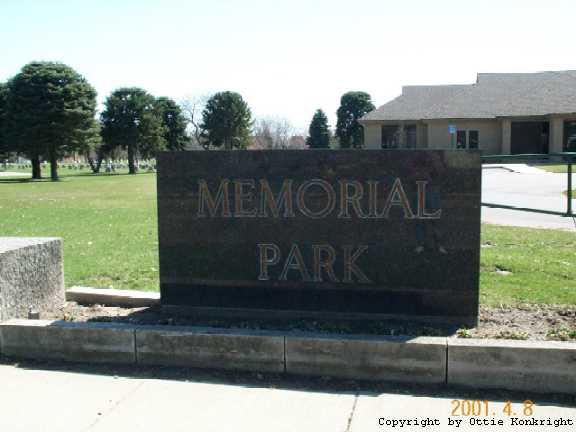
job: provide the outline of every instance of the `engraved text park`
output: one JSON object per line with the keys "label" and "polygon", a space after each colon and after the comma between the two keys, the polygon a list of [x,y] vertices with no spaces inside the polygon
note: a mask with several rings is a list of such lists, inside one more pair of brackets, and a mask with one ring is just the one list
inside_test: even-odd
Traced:
{"label": "engraved text park", "polygon": [[[294,218],[298,215],[313,219],[321,219],[331,216],[341,219],[387,219],[392,216],[393,208],[398,207],[397,214],[400,218],[428,220],[441,218],[442,209],[426,209],[428,181],[416,181],[415,196],[411,201],[400,178],[396,178],[390,185],[376,180],[362,182],[355,180],[340,180],[334,185],[324,179],[309,179],[297,184],[291,179],[284,179],[276,192],[267,179],[223,179],[211,188],[204,178],[197,181],[198,200],[196,218]],[[334,282],[367,284],[372,283],[356,262],[361,255],[368,252],[368,245],[346,245],[341,248],[342,266],[340,276],[334,269],[338,253],[334,247],[328,244],[312,244],[312,265],[306,265],[300,246],[293,243],[283,261],[280,246],[273,243],[258,243],[259,271],[258,281],[270,280],[269,267],[283,264],[277,280],[286,281],[291,271],[299,273],[299,279],[305,282]]]}

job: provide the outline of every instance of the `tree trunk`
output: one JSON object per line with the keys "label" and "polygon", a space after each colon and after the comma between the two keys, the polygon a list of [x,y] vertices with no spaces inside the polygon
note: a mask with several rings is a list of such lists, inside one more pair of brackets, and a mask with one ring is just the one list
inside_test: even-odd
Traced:
{"label": "tree trunk", "polygon": [[32,179],[40,179],[42,178],[41,173],[41,168],[40,159],[38,155],[31,157],[32,171]]}
{"label": "tree trunk", "polygon": [[97,160],[95,168],[93,171],[93,172],[97,174],[100,171],[103,160],[103,155],[99,154],[98,156],[98,160]]}
{"label": "tree trunk", "polygon": [[50,150],[50,158],[51,176],[51,180],[53,181],[57,181],[59,180],[58,175],[58,160],[55,147],[51,145]]}
{"label": "tree trunk", "polygon": [[85,155],[87,161],[90,166],[90,167],[94,174],[95,172],[96,174],[96,166],[93,159],[91,157],[88,151]]}
{"label": "tree trunk", "polygon": [[134,145],[129,144],[128,147],[128,158],[129,174],[136,174],[135,157]]}
{"label": "tree trunk", "polygon": [[86,153],[85,156],[91,168],[91,169],[94,174],[98,174],[101,168],[102,163],[104,158],[104,152],[99,149],[98,148],[97,155],[97,159],[95,162],[91,157],[89,152]]}

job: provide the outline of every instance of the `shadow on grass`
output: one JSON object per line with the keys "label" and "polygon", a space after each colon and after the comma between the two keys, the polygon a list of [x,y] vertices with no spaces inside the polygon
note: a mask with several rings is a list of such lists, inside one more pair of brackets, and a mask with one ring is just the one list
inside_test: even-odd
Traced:
{"label": "shadow on grass", "polygon": [[31,183],[39,180],[33,180],[29,178],[0,178],[0,184],[4,183],[8,184],[25,183]]}

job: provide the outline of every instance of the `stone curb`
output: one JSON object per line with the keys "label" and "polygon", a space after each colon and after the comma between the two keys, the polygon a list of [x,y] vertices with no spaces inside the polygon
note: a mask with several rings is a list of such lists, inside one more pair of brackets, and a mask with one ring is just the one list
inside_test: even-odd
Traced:
{"label": "stone curb", "polygon": [[141,291],[82,287],[72,287],[66,291],[66,301],[76,302],[80,304],[86,304],[90,305],[97,304],[109,306],[132,307],[148,307],[160,304],[160,292]]}
{"label": "stone curb", "polygon": [[109,323],[78,323],[61,321],[39,320],[24,320],[16,319],[0,323],[0,354],[7,356],[34,359],[51,359],[80,362],[116,363],[127,364],[135,364],[135,353],[134,332],[132,327],[128,325]]}
{"label": "stone curb", "polygon": [[494,340],[470,339],[458,339],[448,338],[448,383],[460,386],[479,388],[502,388],[510,390],[529,391],[547,393],[561,393],[576,394],[576,344],[566,342],[536,341]]}
{"label": "stone curb", "polygon": [[304,375],[325,375],[343,378],[411,383],[444,384],[446,380],[446,339],[435,337],[386,337],[314,335],[300,336],[286,336],[286,372]]}
{"label": "stone curb", "polygon": [[556,342],[461,339],[438,337],[388,337],[289,333],[192,327],[140,326],[110,323],[74,323],[59,321],[27,320],[10,320],[0,324],[0,354],[11,357],[73,361],[175,366],[285,373],[298,375],[327,376],[350,379],[412,383],[444,384],[482,389],[495,388],[540,393],[557,393],[576,394],[576,344],[569,342]]}
{"label": "stone curb", "polygon": [[137,364],[195,367],[201,368],[230,369],[263,372],[284,372],[284,336],[278,333],[268,332],[253,332],[218,329],[186,327],[176,327],[142,326],[135,329]]}

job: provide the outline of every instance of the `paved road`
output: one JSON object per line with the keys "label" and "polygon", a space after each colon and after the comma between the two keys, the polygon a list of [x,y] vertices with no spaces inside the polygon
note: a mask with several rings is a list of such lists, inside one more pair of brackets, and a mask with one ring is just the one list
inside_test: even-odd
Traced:
{"label": "paved road", "polygon": [[[534,208],[553,211],[565,212],[567,199],[562,193],[567,189],[567,175],[547,172],[535,169],[523,169],[519,166],[518,172],[511,172],[507,169],[492,168],[483,170],[482,183],[482,201],[486,203],[503,204],[527,208]],[[576,232],[576,221],[571,218],[522,211],[499,209],[482,206],[482,221],[489,223],[540,228],[564,229]],[[576,186],[576,175],[573,175],[573,181]],[[576,211],[576,200],[573,200],[573,205]]]}
{"label": "paved road", "polygon": [[[49,367],[2,364],[0,368],[0,431],[13,432],[121,431],[220,432],[236,431],[259,432],[282,432],[295,431],[328,432],[423,431],[422,425],[402,428],[380,425],[379,422],[421,419],[438,420],[442,426],[430,426],[424,430],[446,431],[456,427],[447,427],[448,419],[464,421],[457,430],[512,431],[516,430],[559,431],[574,431],[576,427],[541,427],[525,429],[509,426],[510,419],[503,414],[505,394],[498,396],[496,402],[490,402],[490,419],[502,419],[506,425],[502,427],[481,429],[467,425],[468,417],[450,417],[453,399],[472,397],[461,392],[434,397],[424,391],[348,391],[291,387],[286,383],[271,383],[264,377],[234,384],[196,379],[192,376],[172,376],[164,371],[159,378],[150,372],[125,374],[117,371],[81,370],[79,366],[53,366]],[[550,403],[537,396],[531,395],[536,404],[532,418],[543,419],[568,419],[576,424],[576,400],[563,398]],[[524,394],[512,397],[514,411],[521,411]],[[477,395],[473,397],[490,399],[490,395]],[[343,388],[355,387],[344,382]]]}

